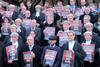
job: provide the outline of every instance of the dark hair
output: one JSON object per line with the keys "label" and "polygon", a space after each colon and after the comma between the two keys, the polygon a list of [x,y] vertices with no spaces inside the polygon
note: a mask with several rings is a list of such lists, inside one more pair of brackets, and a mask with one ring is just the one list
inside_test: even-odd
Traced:
{"label": "dark hair", "polygon": [[7,19],[10,24],[10,19],[8,17],[4,17],[2,20],[4,24],[4,20]]}

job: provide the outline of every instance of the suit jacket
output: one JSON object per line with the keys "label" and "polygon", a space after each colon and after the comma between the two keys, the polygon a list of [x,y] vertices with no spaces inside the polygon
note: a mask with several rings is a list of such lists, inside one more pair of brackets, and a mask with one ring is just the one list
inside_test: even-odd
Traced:
{"label": "suit jacket", "polygon": [[14,11],[12,15],[12,20],[14,20],[18,18],[18,12]]}
{"label": "suit jacket", "polygon": [[[99,55],[100,43],[96,40],[97,38],[93,39],[92,38],[91,44],[95,44],[95,48],[94,52],[95,50],[94,55],[94,59],[93,64],[95,64],[95,67],[99,67],[100,63],[100,55]],[[85,43],[85,41],[82,42]]]}
{"label": "suit jacket", "polygon": [[61,49],[57,46],[56,45],[53,47],[52,48],[50,45],[46,46],[43,48],[42,56],[41,57],[41,61],[43,65],[45,53],[46,49],[57,51],[57,53],[54,63],[52,67],[60,67],[61,57]]}
{"label": "suit jacket", "polygon": [[24,43],[26,40],[25,36],[26,38],[26,30],[22,25],[20,28],[21,30],[22,31],[17,33],[22,37]]}
{"label": "suit jacket", "polygon": [[[31,51],[33,51],[31,52],[35,53],[35,58],[33,58],[33,67],[42,67],[40,65],[40,61],[41,51],[41,47],[36,45],[37,44],[35,44],[32,49]],[[26,65],[24,61],[23,52],[25,52],[30,51],[29,48],[28,44],[26,44],[22,46],[20,51],[19,52],[19,57],[20,67],[25,67],[25,65]]]}
{"label": "suit jacket", "polygon": [[33,13],[31,18],[34,19],[36,19],[39,24],[41,25],[42,23],[45,19],[45,14],[41,12],[40,13],[38,17],[37,18],[36,13],[37,12]]}
{"label": "suit jacket", "polygon": [[[15,61],[15,59],[12,64],[8,63],[8,58],[6,61],[7,63],[6,67],[19,67],[19,59]],[[20,50],[22,45],[23,45],[23,42],[19,40],[18,43],[17,54],[18,54]],[[6,49],[7,45],[8,46],[12,45],[12,42],[10,41],[8,41],[7,44],[4,44]],[[7,53],[6,54],[7,56]],[[6,56],[6,58],[7,58],[7,57]]]}
{"label": "suit jacket", "polygon": [[[97,16],[92,15],[92,13],[87,14],[89,15],[91,19],[90,20],[92,24],[93,22],[93,25],[96,21],[97,23]],[[83,20],[83,19],[86,14],[84,12],[84,14],[80,16],[79,20],[83,21],[81,22],[84,23]]]}
{"label": "suit jacket", "polygon": [[6,52],[4,47],[0,42],[0,67],[5,67],[6,63],[7,63],[6,60],[7,60],[6,57]]}
{"label": "suit jacket", "polygon": [[[75,55],[74,67],[83,67],[83,60],[85,56],[85,53],[82,48],[80,44],[77,43],[79,42],[75,42],[75,43],[73,48]],[[68,43],[67,43],[63,45],[62,50],[62,51],[67,50],[69,50],[68,45]]]}
{"label": "suit jacket", "polygon": [[[11,38],[9,34],[8,36],[6,36],[3,42],[3,43],[6,47],[8,43],[9,44],[11,42]],[[23,43],[23,41],[21,37],[19,37],[18,41]]]}
{"label": "suit jacket", "polygon": [[95,24],[94,22],[94,26],[95,30],[94,30],[97,34],[98,32],[99,37],[100,35],[100,30],[98,28],[100,25],[99,23],[98,25],[97,21]]}

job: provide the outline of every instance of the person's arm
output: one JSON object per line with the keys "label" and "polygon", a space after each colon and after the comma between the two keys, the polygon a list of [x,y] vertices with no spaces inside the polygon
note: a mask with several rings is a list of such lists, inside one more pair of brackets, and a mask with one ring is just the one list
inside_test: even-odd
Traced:
{"label": "person's arm", "polygon": [[56,57],[55,64],[54,62],[54,67],[59,67],[61,62],[61,54],[62,56],[61,52],[61,48],[60,50],[59,48],[58,53]]}
{"label": "person's arm", "polygon": [[79,44],[77,44],[77,49],[75,50],[74,51],[76,57],[81,61],[83,61],[83,60],[86,55],[83,49],[82,50],[82,46]]}

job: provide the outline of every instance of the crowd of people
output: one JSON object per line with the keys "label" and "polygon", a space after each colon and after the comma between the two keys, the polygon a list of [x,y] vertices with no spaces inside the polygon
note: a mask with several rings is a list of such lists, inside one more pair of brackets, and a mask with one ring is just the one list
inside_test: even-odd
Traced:
{"label": "crowd of people", "polygon": [[31,3],[31,2],[26,3],[28,4],[20,3],[20,6],[12,5],[14,4],[9,4],[9,6],[3,7],[3,3],[1,1],[0,4],[0,29],[1,27],[0,34],[1,32],[0,37],[0,67],[100,67],[100,1],[97,6],[95,3],[91,3],[87,5],[87,4],[85,0],[81,0],[80,4],[82,5],[78,6],[77,6],[75,0],[70,0],[70,4],[64,5],[63,6],[63,2],[61,0],[57,0],[55,5],[54,6],[50,5],[50,4],[47,0],[44,4],[44,6],[39,5],[39,4],[35,6],[35,8],[30,9]]}

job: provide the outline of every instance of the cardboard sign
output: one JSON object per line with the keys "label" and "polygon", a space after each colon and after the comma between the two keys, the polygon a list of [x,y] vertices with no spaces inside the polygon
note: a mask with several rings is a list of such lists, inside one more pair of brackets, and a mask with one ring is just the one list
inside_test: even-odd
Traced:
{"label": "cardboard sign", "polygon": [[75,56],[73,52],[69,50],[64,50],[63,55],[61,66],[62,67],[73,67],[74,65]]}
{"label": "cardboard sign", "polygon": [[82,35],[82,25],[80,20],[76,20],[72,23],[71,24],[71,28],[75,33],[77,35]]}
{"label": "cardboard sign", "polygon": [[94,59],[94,54],[95,48],[95,44],[87,44],[83,43],[82,45],[83,49],[86,53],[86,56],[84,60],[87,61],[93,61]]}
{"label": "cardboard sign", "polygon": [[33,61],[32,52],[30,51],[26,51],[28,52],[23,52],[23,55],[26,66],[24,67],[33,67]]}
{"label": "cardboard sign", "polygon": [[45,53],[44,60],[44,64],[48,65],[52,67],[54,63],[57,53],[57,51],[53,50],[51,50],[47,49]]}
{"label": "cardboard sign", "polygon": [[45,40],[49,40],[49,37],[55,35],[55,27],[46,27],[45,38]]}
{"label": "cardboard sign", "polygon": [[17,60],[18,60],[18,58],[17,49],[15,45],[10,45],[12,46],[8,46],[7,45],[6,50],[8,61],[10,60],[14,60],[12,61]]}
{"label": "cardboard sign", "polygon": [[9,24],[7,23],[5,23],[1,26],[3,26],[3,29],[1,30],[3,35],[9,35]]}
{"label": "cardboard sign", "polygon": [[57,35],[58,37],[59,35],[59,46],[62,47],[64,43],[65,44],[66,43],[68,39],[67,38],[67,32],[59,31]]}

